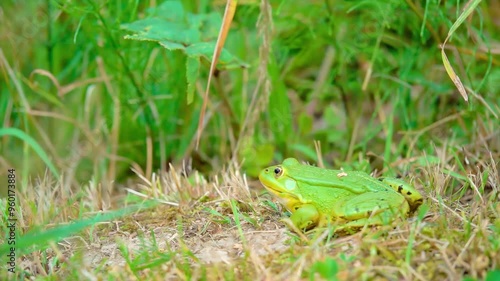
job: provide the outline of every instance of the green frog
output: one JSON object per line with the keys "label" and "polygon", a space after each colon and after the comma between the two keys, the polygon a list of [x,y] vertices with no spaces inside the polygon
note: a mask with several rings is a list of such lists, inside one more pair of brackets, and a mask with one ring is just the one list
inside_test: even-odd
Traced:
{"label": "green frog", "polygon": [[282,164],[269,167],[262,170],[259,175],[259,179],[266,189],[278,198],[287,210],[291,212],[291,221],[298,228],[302,230],[309,230],[315,227],[322,227],[330,223],[336,223],[340,229],[353,229],[362,227],[366,225],[381,225],[388,224],[398,217],[406,217],[423,203],[423,197],[414,187],[401,180],[394,178],[375,178],[362,171],[354,171],[332,170],[301,164],[295,158],[289,158],[284,160]]}

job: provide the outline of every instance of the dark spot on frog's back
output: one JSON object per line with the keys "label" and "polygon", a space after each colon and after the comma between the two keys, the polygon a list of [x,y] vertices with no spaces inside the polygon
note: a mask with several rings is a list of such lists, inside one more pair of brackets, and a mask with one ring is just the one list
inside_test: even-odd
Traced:
{"label": "dark spot on frog's back", "polygon": [[402,193],[403,187],[403,185],[399,185],[401,186],[398,186],[398,192],[401,193]]}
{"label": "dark spot on frog's back", "polygon": [[377,179],[380,181],[383,181],[385,179],[382,177]]}
{"label": "dark spot on frog's back", "polygon": [[407,195],[411,195],[413,194],[409,191],[408,190]]}

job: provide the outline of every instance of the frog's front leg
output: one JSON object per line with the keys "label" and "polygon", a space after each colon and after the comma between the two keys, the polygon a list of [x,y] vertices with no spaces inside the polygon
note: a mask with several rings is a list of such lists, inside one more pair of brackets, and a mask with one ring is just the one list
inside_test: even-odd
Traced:
{"label": "frog's front leg", "polygon": [[320,220],[321,216],[318,210],[314,205],[308,204],[303,204],[303,205],[295,207],[290,217],[291,220],[296,227],[302,230],[308,230],[318,225]]}
{"label": "frog's front leg", "polygon": [[354,196],[335,207],[334,211],[334,215],[339,218],[349,222],[343,227],[361,227],[366,224],[371,225],[379,225],[388,224],[399,216],[406,217],[410,209],[405,197],[391,190],[384,191],[379,191],[369,192]]}

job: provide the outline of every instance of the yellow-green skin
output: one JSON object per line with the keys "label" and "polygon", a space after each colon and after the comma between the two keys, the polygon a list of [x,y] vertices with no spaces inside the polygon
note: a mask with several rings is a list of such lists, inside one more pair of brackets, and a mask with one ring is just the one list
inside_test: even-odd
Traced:
{"label": "yellow-green skin", "polygon": [[416,189],[401,180],[393,178],[384,178],[376,179],[366,173],[358,171],[329,170],[302,164],[292,157],[284,160],[282,164],[273,166],[263,169],[259,175],[259,179],[266,189],[276,196],[291,213],[291,220],[296,227],[302,230],[308,230],[317,226],[324,226],[331,222],[341,224],[341,228],[355,228],[367,225],[377,225],[388,224],[398,217],[405,217],[423,203],[423,197]]}

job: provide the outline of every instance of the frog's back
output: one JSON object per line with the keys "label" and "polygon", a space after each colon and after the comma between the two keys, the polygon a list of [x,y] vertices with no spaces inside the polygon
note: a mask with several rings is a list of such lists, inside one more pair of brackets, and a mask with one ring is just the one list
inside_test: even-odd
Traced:
{"label": "frog's back", "polygon": [[289,171],[289,176],[300,183],[304,183],[310,186],[337,188],[345,189],[352,193],[359,194],[370,191],[380,191],[387,190],[388,186],[384,184],[362,171],[349,171],[325,169],[313,166],[300,164],[287,167]]}
{"label": "frog's back", "polygon": [[340,189],[356,194],[361,194],[366,192],[381,191],[390,191],[398,193],[405,197],[409,204],[412,211],[423,203],[423,196],[413,187],[400,179],[390,178],[375,178],[364,172],[360,171],[350,171],[326,169],[308,165],[300,164],[296,160],[288,167],[290,174],[296,181],[307,184],[308,186],[333,188]]}

